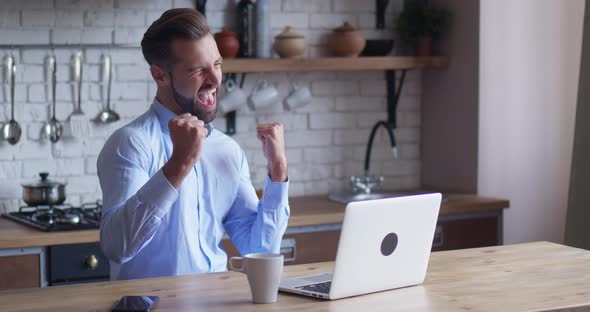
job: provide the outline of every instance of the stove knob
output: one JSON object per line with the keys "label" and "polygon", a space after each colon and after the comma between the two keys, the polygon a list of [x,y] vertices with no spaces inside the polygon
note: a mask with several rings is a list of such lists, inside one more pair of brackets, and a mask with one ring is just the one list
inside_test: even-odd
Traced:
{"label": "stove knob", "polygon": [[85,263],[86,267],[92,270],[96,269],[98,266],[98,262],[99,264],[97,257],[93,254],[86,258]]}

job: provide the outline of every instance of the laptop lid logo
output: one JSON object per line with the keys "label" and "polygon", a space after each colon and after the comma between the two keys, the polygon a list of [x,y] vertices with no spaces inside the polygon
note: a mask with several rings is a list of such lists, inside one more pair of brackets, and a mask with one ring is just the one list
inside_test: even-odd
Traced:
{"label": "laptop lid logo", "polygon": [[398,242],[398,237],[396,233],[388,233],[382,241],[381,246],[381,252],[384,256],[388,256],[392,254],[395,250],[397,246]]}

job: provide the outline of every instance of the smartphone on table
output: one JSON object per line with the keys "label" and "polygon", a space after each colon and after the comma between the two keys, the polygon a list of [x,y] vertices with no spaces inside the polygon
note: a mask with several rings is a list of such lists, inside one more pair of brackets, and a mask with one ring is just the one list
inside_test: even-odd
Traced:
{"label": "smartphone on table", "polygon": [[150,312],[159,299],[159,296],[124,296],[114,305],[111,311],[114,312]]}

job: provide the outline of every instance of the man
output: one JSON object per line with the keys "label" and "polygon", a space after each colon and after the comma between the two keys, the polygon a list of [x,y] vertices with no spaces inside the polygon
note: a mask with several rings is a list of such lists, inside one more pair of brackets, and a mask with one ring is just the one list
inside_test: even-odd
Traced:
{"label": "man", "polygon": [[248,165],[244,153],[235,141],[212,127],[211,122],[215,117],[218,91],[221,81],[221,58],[214,40],[202,15],[192,9],[173,9],[166,12],[147,29],[142,41],[142,52],[150,67],[151,74],[157,85],[156,97],[148,111],[129,124],[118,130],[108,139],[98,159],[98,173],[103,195],[103,212],[100,230],[102,249],[111,261],[111,279],[126,279],[222,271],[226,269],[226,255],[220,243],[225,231],[241,254],[257,252],[278,252],[289,216],[287,166],[282,125],[277,123],[257,125],[257,137],[262,143],[263,154],[268,159],[268,173],[263,196],[259,202],[250,180]]}

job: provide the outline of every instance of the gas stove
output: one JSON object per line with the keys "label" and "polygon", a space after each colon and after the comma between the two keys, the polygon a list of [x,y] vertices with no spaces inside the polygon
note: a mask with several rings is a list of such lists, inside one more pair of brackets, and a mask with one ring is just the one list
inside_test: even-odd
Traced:
{"label": "gas stove", "polygon": [[100,221],[102,209],[102,203],[100,200],[93,203],[85,203],[80,207],[74,207],[68,204],[35,206],[24,206],[20,208],[18,212],[11,212],[3,215],[4,217],[29,226],[48,232],[61,231],[91,229],[98,229],[100,225]]}

